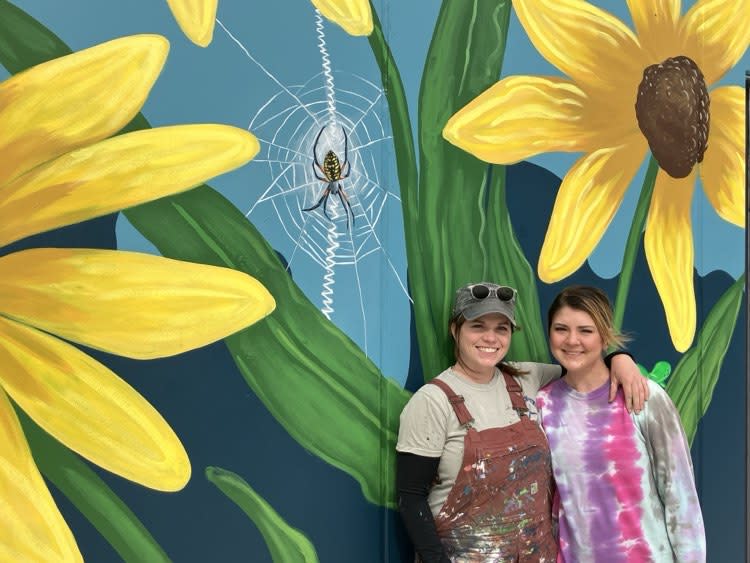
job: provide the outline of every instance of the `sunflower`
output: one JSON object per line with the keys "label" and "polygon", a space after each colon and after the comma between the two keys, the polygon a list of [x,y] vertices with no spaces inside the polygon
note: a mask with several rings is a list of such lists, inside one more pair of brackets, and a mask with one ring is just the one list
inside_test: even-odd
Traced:
{"label": "sunflower", "polygon": [[[214,31],[218,0],[167,0],[169,7],[183,32],[193,43],[205,47],[211,43]],[[341,27],[352,36],[370,35],[373,30],[373,24],[371,8],[369,0],[311,0],[316,9],[324,16]]]}
{"label": "sunflower", "polygon": [[[136,391],[101,364],[68,342],[132,358],[154,358],[177,354],[216,341],[261,319],[275,307],[273,299],[259,282],[237,271],[135,253],[109,250],[37,248],[0,256],[0,531],[0,561],[69,561],[82,559],[74,539],[57,508],[35,464],[14,409],[13,402],[58,441],[105,469],[148,487],[169,492],[183,488],[190,476],[190,463],[181,442],[157,411]],[[0,83],[0,246],[49,230],[99,216],[185,190],[248,161],[258,152],[258,142],[249,132],[221,125],[176,126],[140,131],[110,138],[132,119],[143,104],[166,59],[169,44],[160,36],[133,36],[115,40],[36,66]]]}
{"label": "sunflower", "polygon": [[720,217],[737,226],[744,227],[744,91],[738,86],[710,87],[742,58],[750,41],[750,26],[727,23],[750,21],[750,3],[746,0],[699,0],[681,17],[681,0],[627,0],[636,32],[612,15],[582,0],[514,0],[513,5],[523,26],[539,53],[568,77],[512,76],[501,80],[453,115],[442,132],[448,141],[488,162],[507,164],[552,151],[585,153],[564,176],[539,258],[538,274],[548,284],[567,277],[581,266],[598,243],[622,201],[626,191],[649,149],[659,165],[645,230],[645,250],[649,268],[663,304],[672,341],[679,352],[689,348],[696,329],[696,309],[693,282],[694,253],[690,209],[698,175],[706,195]]}

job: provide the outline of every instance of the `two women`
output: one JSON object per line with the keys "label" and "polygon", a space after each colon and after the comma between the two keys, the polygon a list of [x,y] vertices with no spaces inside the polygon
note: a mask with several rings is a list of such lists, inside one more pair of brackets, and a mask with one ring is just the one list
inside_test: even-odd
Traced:
{"label": "two women", "polygon": [[[547,441],[537,422],[535,399],[538,389],[561,375],[561,367],[545,364],[504,362],[515,327],[515,289],[490,283],[478,283],[462,287],[456,293],[450,326],[455,345],[455,363],[414,394],[402,413],[398,444],[397,490],[402,519],[423,563],[458,561],[555,561],[558,549],[551,530],[551,464]],[[640,410],[645,382],[629,357],[621,355],[613,358],[613,372],[623,385],[625,395],[636,400],[636,408]]]}

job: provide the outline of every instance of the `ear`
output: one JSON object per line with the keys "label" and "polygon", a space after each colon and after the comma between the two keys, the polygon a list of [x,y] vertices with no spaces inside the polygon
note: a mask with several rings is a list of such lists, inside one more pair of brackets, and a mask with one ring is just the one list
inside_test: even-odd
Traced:
{"label": "ear", "polygon": [[450,331],[455,342],[457,339],[456,323],[452,322],[450,325]]}

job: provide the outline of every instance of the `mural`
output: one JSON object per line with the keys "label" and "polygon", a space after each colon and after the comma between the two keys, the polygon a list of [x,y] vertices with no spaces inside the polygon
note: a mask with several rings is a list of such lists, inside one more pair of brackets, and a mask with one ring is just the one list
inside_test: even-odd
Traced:
{"label": "mural", "polygon": [[712,561],[741,560],[744,549],[744,288],[745,159],[743,70],[750,66],[750,28],[726,23],[750,19],[747,0],[607,0],[449,0],[413,3],[357,0],[281,0],[272,4],[208,0],[44,3],[0,0],[0,134],[4,136],[0,324],[0,432],[1,560],[112,561],[411,561],[412,555],[394,509],[394,450],[399,413],[413,390],[449,364],[448,315],[454,288],[473,279],[497,280],[519,288],[519,325],[510,356],[549,362],[543,316],[553,295],[568,283],[596,283],[612,295],[618,325],[635,337],[631,347],[646,374],[667,388],[690,438]]}

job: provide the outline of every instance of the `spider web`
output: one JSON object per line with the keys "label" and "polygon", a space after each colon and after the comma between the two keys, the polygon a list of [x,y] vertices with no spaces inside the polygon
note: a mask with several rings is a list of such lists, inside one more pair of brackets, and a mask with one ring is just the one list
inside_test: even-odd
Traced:
{"label": "spider web", "polygon": [[[302,84],[286,86],[271,72],[217,18],[216,23],[244,53],[278,88],[252,116],[247,128],[259,139],[261,150],[251,163],[267,167],[268,182],[244,214],[255,223],[260,219],[273,218],[293,246],[286,268],[291,271],[295,258],[306,256],[323,271],[320,295],[322,312],[330,319],[334,311],[334,287],[339,269],[346,268],[347,278],[353,276],[362,322],[364,353],[368,355],[366,301],[363,278],[360,274],[363,260],[377,254],[381,255],[407,299],[411,301],[406,287],[381,240],[380,225],[389,202],[400,206],[400,198],[386,188],[380,174],[377,157],[390,148],[390,137],[380,116],[383,110],[383,89],[362,76],[333,70],[327,49],[322,15],[316,10],[316,29],[323,70]],[[338,158],[343,178],[338,181],[341,196],[331,194],[326,201],[313,209],[331,183],[318,179],[326,174],[313,166],[315,157],[321,167],[329,150]],[[369,262],[367,272],[377,269],[377,264]],[[351,301],[352,294],[345,294],[343,302]],[[348,200],[351,211],[341,202],[342,198]],[[351,284],[344,281],[347,293],[351,292]]]}
{"label": "spider web", "polygon": [[[370,254],[384,249],[376,231],[384,208],[389,199],[400,201],[397,196],[382,186],[376,160],[379,145],[390,138],[376,109],[383,93],[376,85],[360,76],[336,72],[337,81],[335,118],[331,118],[326,96],[323,73],[319,73],[303,85],[291,86],[274,94],[253,116],[247,128],[259,138],[262,151],[253,161],[266,164],[272,180],[245,214],[249,217],[262,206],[272,207],[283,230],[295,246],[294,254],[300,250],[322,267],[353,265]],[[349,201],[353,216],[347,216],[347,210],[337,196],[328,197],[325,213],[323,204],[313,211],[304,211],[319,201],[328,184],[316,178],[313,162],[313,148],[320,132],[316,153],[317,159],[321,164],[329,150],[337,154],[344,173],[345,133],[348,140],[349,177],[339,183]],[[336,242],[331,251],[331,238]]]}

